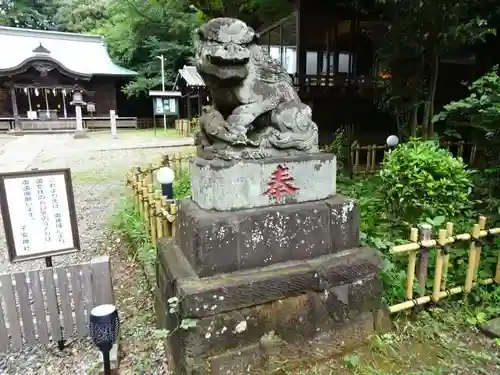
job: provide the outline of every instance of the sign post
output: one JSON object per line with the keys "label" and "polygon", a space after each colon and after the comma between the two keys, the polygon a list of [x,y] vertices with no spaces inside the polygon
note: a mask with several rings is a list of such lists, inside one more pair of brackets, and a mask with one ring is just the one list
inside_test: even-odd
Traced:
{"label": "sign post", "polygon": [[[70,169],[36,170],[0,174],[0,203],[10,263],[45,258],[46,267],[52,267],[52,256],[73,253],[79,251],[80,244]],[[59,349],[64,349],[64,340],[58,342]]]}
{"label": "sign post", "polygon": [[[153,101],[153,116],[164,116],[165,119],[167,116],[174,117],[172,116],[178,117],[179,113],[179,98],[182,96],[180,92],[174,91],[150,91],[149,94]],[[166,125],[164,127],[165,132],[167,130]],[[156,132],[156,125],[155,130]]]}

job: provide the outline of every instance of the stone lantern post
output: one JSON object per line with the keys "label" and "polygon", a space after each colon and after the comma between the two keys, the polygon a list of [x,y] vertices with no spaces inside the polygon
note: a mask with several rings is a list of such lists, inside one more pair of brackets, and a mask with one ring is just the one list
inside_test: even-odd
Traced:
{"label": "stone lantern post", "polygon": [[70,101],[70,104],[75,106],[76,122],[76,129],[74,134],[74,138],[83,138],[87,137],[86,131],[83,127],[82,111],[82,107],[86,104],[83,100],[82,93],[79,91],[75,91],[73,94],[73,99],[71,103]]}

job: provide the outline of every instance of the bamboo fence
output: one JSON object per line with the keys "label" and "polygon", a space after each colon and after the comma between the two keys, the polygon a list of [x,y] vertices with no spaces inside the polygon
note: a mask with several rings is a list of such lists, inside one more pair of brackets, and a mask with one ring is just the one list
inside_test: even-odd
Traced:
{"label": "bamboo fence", "polygon": [[188,154],[180,155],[165,155],[158,163],[150,164],[145,168],[135,167],[127,176],[126,183],[131,189],[135,207],[140,217],[144,222],[148,231],[152,244],[156,249],[156,243],[159,238],[166,236],[175,236],[175,224],[177,209],[177,205],[175,200],[168,200],[163,196],[161,191],[155,181],[154,175],[156,170],[164,166],[168,166],[173,169],[177,177],[180,172],[187,167],[186,161],[192,156]]}
{"label": "bamboo fence", "polygon": [[[372,174],[376,172],[383,157],[383,153],[388,150],[388,146],[375,144],[371,145],[361,145],[356,141],[354,141],[351,146],[350,150],[351,154],[352,168],[353,173],[364,174]],[[451,152],[455,151],[456,157],[462,157],[467,164],[471,166],[474,165],[477,160],[477,146],[473,143],[461,141],[454,142],[448,141],[440,141],[441,146]]]}
{"label": "bamboo fence", "polygon": [[179,136],[187,137],[192,133],[191,128],[191,121],[187,119],[179,119],[175,120],[175,128]]}
{"label": "bamboo fence", "polygon": [[[481,255],[483,238],[500,234],[500,228],[486,229],[486,217],[480,217],[478,223],[473,225],[470,233],[453,235],[453,223],[448,222],[445,229],[441,229],[437,240],[431,238],[431,225],[422,225],[419,237],[419,229],[412,228],[410,234],[410,243],[393,247],[389,250],[392,255],[408,253],[408,261],[405,290],[406,301],[388,307],[391,313],[399,312],[432,302],[437,302],[448,296],[470,292],[477,285],[500,284],[500,252],[497,261],[495,274],[491,277],[483,280],[478,280],[478,271]],[[147,168],[135,168],[127,175],[127,185],[131,188],[136,208],[141,218],[145,223],[152,243],[155,247],[158,239],[167,236],[175,236],[176,226],[177,202],[165,199],[154,181],[154,174],[157,169],[163,166],[185,168],[187,159],[192,155],[166,155],[157,164],[149,164]],[[463,286],[447,288],[447,275],[450,264],[450,255],[454,254],[450,245],[461,241],[470,242],[466,278]],[[429,264],[429,255],[433,248],[436,254],[434,268],[435,270],[432,291],[428,291],[426,287]],[[417,288],[416,297],[414,292]]]}
{"label": "bamboo fence", "polygon": [[[416,228],[412,228],[410,234],[411,243],[393,247],[390,251],[391,254],[408,253],[408,262],[405,291],[406,301],[397,304],[389,307],[391,313],[398,312],[431,302],[436,303],[445,297],[462,293],[470,293],[472,289],[478,285],[500,284],[500,252],[498,258],[495,274],[490,278],[478,280],[478,272],[483,242],[482,238],[500,234],[500,228],[485,229],[486,223],[486,218],[481,216],[478,223],[474,224],[470,233],[453,235],[453,223],[447,223],[446,229],[441,229],[437,240],[431,238],[431,226],[423,225],[420,231]],[[461,241],[469,242],[468,260],[466,277],[464,285],[450,288],[446,286],[447,273],[450,266],[450,256],[453,252],[450,245]],[[434,247],[436,254],[434,279],[432,290],[428,292],[426,288],[429,252]],[[414,296],[415,280],[419,286],[418,297]],[[417,267],[417,257],[419,262]]]}

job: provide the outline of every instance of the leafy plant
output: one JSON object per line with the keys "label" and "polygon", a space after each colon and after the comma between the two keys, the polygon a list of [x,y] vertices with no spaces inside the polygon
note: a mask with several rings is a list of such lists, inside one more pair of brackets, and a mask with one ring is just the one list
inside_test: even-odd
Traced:
{"label": "leafy plant", "polygon": [[436,142],[413,139],[407,143],[401,145],[385,156],[380,173],[380,190],[387,206],[387,212],[394,217],[399,217],[409,223],[417,223],[438,216],[442,216],[448,220],[460,214],[470,206],[469,195],[472,189],[471,175],[460,158],[455,158],[446,150],[440,148]]}

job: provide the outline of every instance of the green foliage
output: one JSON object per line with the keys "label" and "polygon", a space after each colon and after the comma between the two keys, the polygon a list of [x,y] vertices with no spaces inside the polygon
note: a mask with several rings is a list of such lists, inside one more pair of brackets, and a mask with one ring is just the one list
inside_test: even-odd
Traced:
{"label": "green foliage", "polygon": [[197,15],[187,11],[187,5],[186,1],[166,0],[159,1],[125,0],[118,0],[111,3],[107,10],[109,17],[94,32],[105,36],[111,56],[120,64],[139,73],[137,77],[125,87],[125,92],[129,95],[138,95],[145,92],[150,88],[161,85],[161,63],[158,56],[164,55],[165,78],[168,85],[172,85],[179,69],[186,63],[193,54],[193,41],[192,34],[198,23]]}
{"label": "green foliage", "polygon": [[46,30],[50,30],[55,28],[55,24],[53,18],[55,12],[57,8],[56,2],[53,0],[37,1],[39,0],[4,0],[0,2],[0,25],[23,28],[32,28]]}
{"label": "green foliage", "polygon": [[[147,279],[150,283],[156,279],[156,263],[157,255],[145,223],[141,218],[135,206],[135,202],[131,199],[123,201],[123,205],[114,216],[113,227],[130,243],[128,255],[138,262],[144,271]],[[181,319],[179,307],[180,299],[175,296],[168,299],[168,311],[178,323],[176,327],[172,330],[159,330],[155,331],[154,335],[157,340],[173,334],[179,329],[186,330],[197,327],[197,320],[193,319]],[[153,286],[149,285],[150,290]]]}
{"label": "green foliage", "polygon": [[379,59],[383,62],[383,67],[390,72],[392,78],[380,80],[378,101],[382,109],[395,115],[401,127],[410,123],[410,129],[402,129],[401,135],[415,136],[418,119],[418,108],[422,105],[426,105],[422,122],[426,127],[433,117],[435,93],[441,58],[460,52],[463,46],[484,40],[485,36],[496,32],[488,24],[488,20],[492,13],[487,7],[481,6],[474,0],[451,1],[447,0],[428,1],[414,0],[378,0],[386,5],[387,17],[392,23],[385,36],[383,45],[378,51]]}
{"label": "green foliage", "polygon": [[55,27],[60,31],[80,33],[87,33],[97,29],[108,19],[108,10],[112,0],[90,0],[86,1],[74,0],[59,0],[56,13],[55,12],[54,19]]}
{"label": "green foliage", "polygon": [[322,151],[328,153],[332,153],[336,155],[337,159],[337,163],[338,169],[342,169],[347,160],[348,144],[349,141],[346,128],[345,127],[341,127],[336,130],[334,136],[334,140],[330,144],[323,147]]}
{"label": "green foliage", "polygon": [[463,160],[454,158],[448,151],[440,148],[435,141],[426,141],[412,140],[407,143],[401,145],[391,152],[386,154],[380,174],[380,187],[390,215],[414,224],[427,219],[437,220],[439,216],[439,224],[456,217],[470,207],[469,196],[472,186],[470,172],[466,170]]}
{"label": "green foliage", "polygon": [[139,262],[143,268],[149,280],[154,280],[155,276],[156,256],[156,252],[152,243],[144,221],[141,219],[139,214],[135,207],[135,202],[131,199],[127,199],[122,202],[122,206],[115,214],[113,220],[113,227],[121,233],[127,240],[130,244],[128,255]]}
{"label": "green foliage", "polygon": [[485,131],[494,131],[500,129],[500,77],[498,74],[498,66],[495,66],[492,70],[472,83],[469,87],[469,96],[460,100],[452,102],[444,106],[442,111],[432,118],[434,122],[445,121],[452,123],[466,124],[472,127],[476,127]]}
{"label": "green foliage", "polygon": [[242,20],[257,30],[261,28],[269,25],[288,15],[294,11],[293,3],[288,0],[195,0],[190,2],[202,15],[202,20],[218,17],[234,17]]}
{"label": "green foliage", "polygon": [[185,165],[177,170],[176,171],[176,177],[173,185],[174,195],[175,199],[182,199],[187,197],[191,195],[191,181],[187,165]]}

